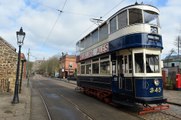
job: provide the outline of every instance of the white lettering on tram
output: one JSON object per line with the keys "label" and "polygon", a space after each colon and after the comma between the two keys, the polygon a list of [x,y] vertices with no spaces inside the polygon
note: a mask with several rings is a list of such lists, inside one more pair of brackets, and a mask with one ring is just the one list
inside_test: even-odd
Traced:
{"label": "white lettering on tram", "polygon": [[100,54],[105,53],[109,51],[109,44],[107,43],[104,44],[98,47],[88,51],[81,54],[80,55],[80,60],[86,59]]}

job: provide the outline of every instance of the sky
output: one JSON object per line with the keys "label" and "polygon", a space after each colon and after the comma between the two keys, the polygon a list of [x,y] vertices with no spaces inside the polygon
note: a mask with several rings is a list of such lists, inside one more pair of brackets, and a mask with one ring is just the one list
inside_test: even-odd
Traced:
{"label": "sky", "polygon": [[55,55],[61,55],[62,52],[70,54],[75,54],[76,49],[75,44],[79,40],[87,34],[97,26],[89,20],[92,18],[98,18],[102,17],[104,21],[117,11],[125,6],[133,4],[137,1],[138,3],[142,2],[146,4],[150,4],[156,7],[160,10],[160,16],[161,32],[163,41],[163,45],[162,58],[168,55],[171,49],[175,49],[174,42],[178,35],[181,35],[181,11],[180,13],[181,0],[0,0],[0,36],[16,48],[18,48],[16,35],[16,31],[19,31],[20,27],[23,27],[23,29],[26,34],[23,46],[22,47],[22,51],[27,58],[28,49],[30,48],[30,61],[38,60],[47,59]]}

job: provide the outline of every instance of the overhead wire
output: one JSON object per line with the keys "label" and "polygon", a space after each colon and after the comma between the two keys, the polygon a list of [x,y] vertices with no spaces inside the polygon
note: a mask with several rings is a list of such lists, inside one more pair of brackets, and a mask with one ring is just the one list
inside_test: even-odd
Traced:
{"label": "overhead wire", "polygon": [[[117,7],[123,2],[126,0],[123,0],[121,1],[112,8],[102,16],[100,18],[102,19],[104,17]],[[96,24],[92,24],[92,25],[88,27],[88,28],[84,30],[82,34],[81,33],[80,38],[84,33],[85,35],[85,31],[86,33],[90,28],[94,26]]]}
{"label": "overhead wire", "polygon": [[58,20],[64,9],[67,2],[67,0],[65,0],[64,4],[63,5],[61,10],[57,9],[55,10],[59,11],[59,13],[56,20],[53,25],[46,38],[42,45],[43,47],[45,45],[46,41],[48,41],[49,38],[51,34],[54,29],[55,25],[57,24]]}

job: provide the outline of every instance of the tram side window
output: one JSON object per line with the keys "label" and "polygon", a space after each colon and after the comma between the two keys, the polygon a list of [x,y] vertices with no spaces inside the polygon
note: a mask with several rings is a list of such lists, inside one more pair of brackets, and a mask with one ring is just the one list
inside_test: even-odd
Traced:
{"label": "tram side window", "polygon": [[99,74],[99,58],[96,58],[92,60],[92,74]]}
{"label": "tram side window", "polygon": [[124,73],[128,73],[128,67],[127,56],[124,56]]}
{"label": "tram side window", "polygon": [[118,16],[118,28],[120,29],[127,26],[127,11],[125,11],[121,12]]}
{"label": "tram side window", "polygon": [[105,62],[100,62],[100,74],[104,74],[105,75],[110,74],[110,62],[108,61],[103,61]]}
{"label": "tram side window", "polygon": [[129,73],[132,73],[132,56],[130,55],[128,56],[129,64]]}
{"label": "tram side window", "polygon": [[107,38],[108,36],[108,28],[107,24],[105,24],[99,28],[99,41],[101,41]]}
{"label": "tram side window", "polygon": [[92,73],[95,74],[99,74],[99,62],[97,63],[93,63],[92,66]]}
{"label": "tram side window", "polygon": [[85,74],[85,65],[81,65],[81,74]]}
{"label": "tram side window", "polygon": [[149,73],[159,73],[159,56],[158,55],[146,54],[146,72]]}
{"label": "tram side window", "polygon": [[78,63],[77,66],[77,73],[80,74],[81,74],[80,70],[81,71],[80,63]]}
{"label": "tram side window", "polygon": [[91,74],[91,64],[87,64],[86,67],[86,74]]}
{"label": "tram side window", "polygon": [[110,34],[115,32],[117,29],[116,17],[115,17],[111,19],[110,22]]}
{"label": "tram side window", "polygon": [[139,23],[143,23],[142,15],[142,11],[139,9],[132,8],[134,9],[129,9],[129,25]]}
{"label": "tram side window", "polygon": [[135,61],[134,59],[135,63],[135,73],[144,73],[144,66],[143,57],[143,53],[135,53]]}

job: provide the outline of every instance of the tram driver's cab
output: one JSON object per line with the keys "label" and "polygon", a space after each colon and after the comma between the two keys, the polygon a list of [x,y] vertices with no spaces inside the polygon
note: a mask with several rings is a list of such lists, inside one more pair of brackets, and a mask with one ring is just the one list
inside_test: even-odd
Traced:
{"label": "tram driver's cab", "polygon": [[[123,93],[130,96],[131,97],[135,96],[138,97],[148,97],[153,95],[158,96],[162,94],[161,85],[162,87],[161,72],[160,55],[161,51],[156,49],[154,50],[155,49],[141,48],[143,49],[138,49],[126,50],[117,52],[116,56],[117,60],[117,77],[118,75],[117,85],[113,86],[115,87],[117,87],[113,90],[119,93]],[[156,77],[156,79],[158,83],[158,85],[154,85],[154,81]]]}

